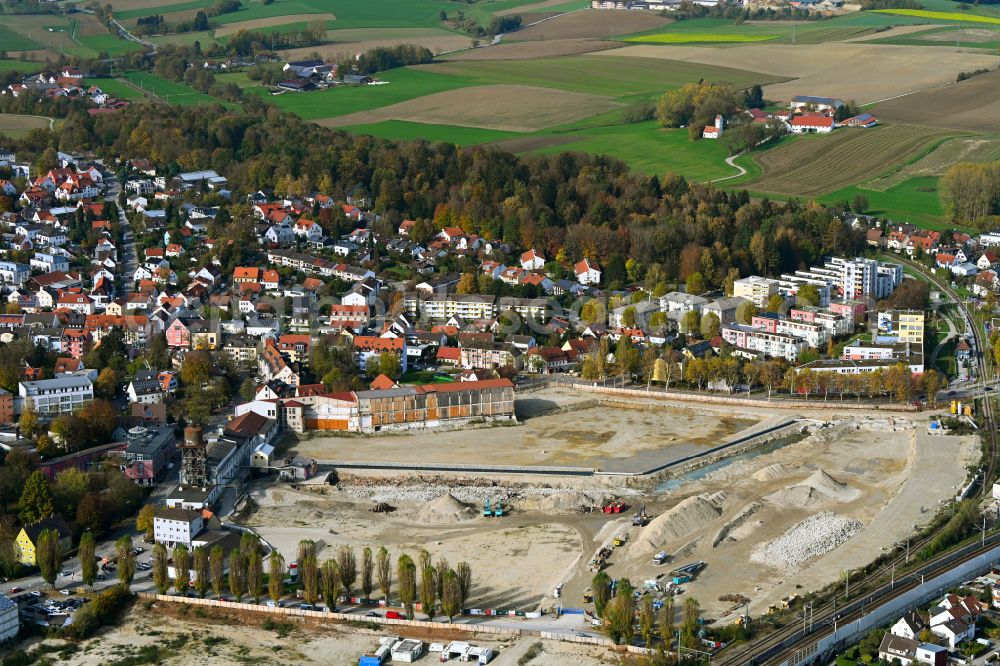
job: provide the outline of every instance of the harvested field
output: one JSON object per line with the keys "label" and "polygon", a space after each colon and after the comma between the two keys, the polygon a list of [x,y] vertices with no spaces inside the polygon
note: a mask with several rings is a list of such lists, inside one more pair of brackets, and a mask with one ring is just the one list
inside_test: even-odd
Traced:
{"label": "harvested field", "polygon": [[437,124],[448,124],[518,132],[536,131],[551,126],[574,121],[617,108],[618,104],[603,96],[528,86],[504,85],[470,87],[437,93],[369,111],[345,115],[320,121],[323,126],[335,127],[388,120],[401,120]]}
{"label": "harvested field", "polygon": [[672,22],[652,12],[601,10],[584,9],[533,25],[506,35],[503,40],[513,42],[543,40],[556,40],[580,38],[599,38],[619,36],[654,29]]}
{"label": "harvested field", "polygon": [[[178,0],[119,0],[114,5],[116,17],[120,12],[127,12],[145,10],[157,10],[161,13],[164,8],[172,7],[178,4]],[[212,5],[212,0],[191,0],[183,4],[199,5],[205,7]]]}
{"label": "harvested field", "polygon": [[907,25],[903,26],[896,26],[884,31],[875,33],[868,34],[843,40],[845,42],[865,42],[884,39],[916,34],[941,27],[938,25]]}
{"label": "harvested field", "polygon": [[686,32],[671,32],[630,37],[625,39],[626,42],[662,44],[714,43],[746,43],[776,40],[780,35],[757,34],[750,35]]}
{"label": "harvested field", "polygon": [[945,130],[935,131],[912,125],[886,125],[868,129],[840,129],[831,134],[802,137],[756,155],[754,159],[763,170],[763,176],[747,186],[752,190],[799,196],[816,196],[867,180],[909,160],[947,135]]}
{"label": "harvested field", "polygon": [[297,14],[278,16],[240,21],[224,25],[215,30],[214,34],[217,38],[236,33],[240,30],[251,30],[276,27],[299,22],[330,21],[336,21],[336,16],[330,13]]}
{"label": "harvested field", "polygon": [[968,28],[970,29],[952,30],[944,30],[929,32],[928,34],[919,36],[920,40],[936,42],[954,42],[957,40],[961,42],[992,42],[1000,38],[1000,34],[996,30]]}
{"label": "harvested field", "polygon": [[609,56],[599,59],[574,56],[511,62],[507,61],[447,62],[418,66],[413,69],[468,78],[484,84],[511,84],[563,89],[583,93],[599,94],[615,97],[640,94],[660,95],[663,90],[699,81],[728,82],[737,88],[775,82],[779,78],[745,70],[708,66],[695,63]]}
{"label": "harvested field", "polygon": [[[971,53],[944,46],[932,49],[916,46],[879,45],[861,43],[827,43],[814,45],[752,44],[731,48],[707,48],[690,46],[635,45],[614,51],[614,56],[632,56],[678,60],[738,68],[785,77],[797,77],[792,81],[767,86],[764,90],[766,98],[777,101],[788,101],[795,95],[810,94],[856,100],[860,105],[955,81],[958,72],[1000,66],[1000,58],[990,53]],[[858,70],[867,73],[864,77],[857,76]],[[603,57],[603,53],[596,53],[589,57]]]}
{"label": "harvested field", "polygon": [[447,56],[448,61],[509,60],[523,60],[590,53],[596,51],[616,49],[622,47],[620,42],[596,39],[563,39],[555,40],[520,42],[504,42],[494,45],[461,51]]}
{"label": "harvested field", "polygon": [[555,7],[566,4],[566,0],[541,0],[543,1],[530,4],[521,5],[496,12],[495,15],[500,16],[519,14],[523,16],[526,14],[535,14],[546,10],[551,7]]}
{"label": "harvested field", "polygon": [[881,103],[875,110],[881,120],[965,131],[1000,132],[1000,70],[975,76],[959,83],[920,92]]}
{"label": "harvested field", "polygon": [[895,172],[863,184],[862,188],[877,191],[884,191],[914,177],[933,177],[943,175],[949,166],[963,162],[988,162],[1000,159],[1000,137],[968,137],[947,140],[927,155]]}
{"label": "harvested field", "polygon": [[42,128],[48,128],[51,122],[50,118],[39,116],[12,114],[0,114],[0,133],[14,138],[20,138],[25,136],[31,129]]}
{"label": "harvested field", "polygon": [[318,53],[324,58],[335,59],[339,56],[365,52],[378,47],[389,47],[401,44],[411,44],[428,48],[435,54],[471,46],[471,38],[449,31],[432,28],[419,28],[375,29],[359,28],[357,29],[336,29],[327,31],[327,38],[333,43],[316,46],[282,50],[281,56],[290,60],[309,57],[313,53]]}

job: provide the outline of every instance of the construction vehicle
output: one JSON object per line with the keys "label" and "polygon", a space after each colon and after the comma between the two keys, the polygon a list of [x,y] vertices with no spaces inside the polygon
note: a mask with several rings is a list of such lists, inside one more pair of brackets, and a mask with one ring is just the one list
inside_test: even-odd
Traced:
{"label": "construction vehicle", "polygon": [[665,551],[660,551],[653,556],[653,563],[656,565],[661,565],[666,562],[669,557]]}
{"label": "construction vehicle", "polygon": [[608,514],[620,514],[627,507],[621,500],[616,500],[612,502],[603,506],[602,509],[603,513]]}
{"label": "construction vehicle", "polygon": [[629,540],[629,535],[627,534],[616,536],[613,542],[613,546],[617,548],[625,545]]}
{"label": "construction vehicle", "polygon": [[632,525],[641,527],[646,525],[648,521],[648,516],[646,512],[645,505],[640,510],[640,511],[634,514],[632,520]]}
{"label": "construction vehicle", "polygon": [[698,561],[675,569],[670,572],[672,576],[682,576],[686,575],[689,579],[698,574],[707,564],[703,561]]}
{"label": "construction vehicle", "polygon": [[593,603],[593,595],[591,590],[592,589],[588,587],[586,591],[584,592],[582,597],[583,603]]}
{"label": "construction vehicle", "polygon": [[492,512],[489,498],[487,498],[485,504],[483,511],[483,517],[492,517]]}
{"label": "construction vehicle", "polygon": [[493,517],[502,517],[504,514],[504,512],[501,500],[497,500],[493,512]]}

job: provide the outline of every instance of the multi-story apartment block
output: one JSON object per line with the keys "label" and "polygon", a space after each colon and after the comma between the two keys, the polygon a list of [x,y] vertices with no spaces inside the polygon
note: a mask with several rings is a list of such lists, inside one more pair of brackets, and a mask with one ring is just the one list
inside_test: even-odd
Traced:
{"label": "multi-story apartment block", "polygon": [[733,286],[733,296],[744,298],[752,302],[758,308],[766,308],[770,297],[779,293],[779,284],[777,280],[770,279],[754,275],[734,281]]}

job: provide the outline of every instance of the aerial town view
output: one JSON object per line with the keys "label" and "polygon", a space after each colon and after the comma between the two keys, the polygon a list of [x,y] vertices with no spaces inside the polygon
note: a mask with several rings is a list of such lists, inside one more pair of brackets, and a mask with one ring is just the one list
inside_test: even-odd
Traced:
{"label": "aerial town view", "polygon": [[1000,5],[994,0],[139,0],[0,0],[0,666],[475,663],[508,666],[988,666],[1000,659]]}

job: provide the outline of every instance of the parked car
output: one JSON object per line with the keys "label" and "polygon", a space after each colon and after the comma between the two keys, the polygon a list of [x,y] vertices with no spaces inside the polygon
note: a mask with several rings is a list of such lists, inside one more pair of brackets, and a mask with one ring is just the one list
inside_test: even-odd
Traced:
{"label": "parked car", "polygon": [[379,613],[374,611],[370,611],[366,613],[366,617],[381,617],[383,616]]}
{"label": "parked car", "polygon": [[72,575],[73,572],[69,570],[64,570],[60,572],[60,576],[64,577],[68,577]]}
{"label": "parked car", "polygon": [[15,594],[23,591],[23,588],[17,586],[9,588],[9,593],[11,594]]}

